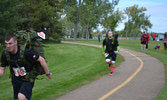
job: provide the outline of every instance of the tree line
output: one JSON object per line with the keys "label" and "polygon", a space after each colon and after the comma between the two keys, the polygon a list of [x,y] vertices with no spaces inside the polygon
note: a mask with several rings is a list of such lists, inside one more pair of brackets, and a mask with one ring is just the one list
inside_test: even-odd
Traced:
{"label": "tree line", "polygon": [[0,36],[1,44],[5,34],[14,32],[18,30],[30,30],[30,29],[34,30],[38,32],[42,31],[46,33],[47,35],[47,39],[53,38],[54,39],[59,39],[63,36],[62,31],[62,25],[60,21],[62,12],[62,9],[61,0],[1,0],[0,3],[1,8],[0,9],[0,22],[1,20],[0,27]]}
{"label": "tree line", "polygon": [[72,36],[74,40],[77,40],[77,37],[84,38],[87,40],[89,39],[93,30],[98,30],[98,26],[103,26],[101,27],[105,30],[104,31],[110,30],[115,31],[115,29],[118,25],[121,22],[125,19],[127,19],[127,22],[125,22],[125,28],[122,32],[128,36],[132,35],[136,36],[143,30],[147,31],[148,29],[152,27],[152,25],[149,20],[149,16],[146,15],[145,12],[147,9],[143,7],[139,8],[139,6],[135,5],[131,7],[127,7],[124,11],[121,11],[115,7],[119,4],[119,0],[83,0],[1,0],[0,3],[0,38],[0,42],[3,43],[3,39],[5,34],[19,30],[27,30],[32,29],[38,32],[42,31],[46,33],[47,37],[48,40],[53,39],[59,40],[64,37],[62,36],[68,35]]}

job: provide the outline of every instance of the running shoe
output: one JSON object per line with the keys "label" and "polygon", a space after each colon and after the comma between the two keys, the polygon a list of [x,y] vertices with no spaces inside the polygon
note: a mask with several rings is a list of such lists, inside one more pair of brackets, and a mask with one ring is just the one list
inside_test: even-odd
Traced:
{"label": "running shoe", "polygon": [[112,76],[113,74],[113,72],[109,72],[111,73],[108,75]]}

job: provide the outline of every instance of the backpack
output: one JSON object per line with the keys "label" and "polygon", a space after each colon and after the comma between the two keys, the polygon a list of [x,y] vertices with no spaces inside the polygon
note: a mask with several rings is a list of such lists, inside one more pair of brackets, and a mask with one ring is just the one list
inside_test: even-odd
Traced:
{"label": "backpack", "polygon": [[[41,41],[43,39],[39,38],[39,35],[38,37],[37,32],[31,30],[29,31],[22,30],[20,31],[16,31],[18,32],[14,33],[17,38],[18,44],[18,45],[20,48],[20,59],[17,59],[29,65],[31,64],[27,61],[26,60],[24,57],[24,50],[27,48],[34,51],[35,52],[39,54],[37,55],[43,56],[41,57],[45,58],[44,53],[43,47]],[[27,72],[26,79],[27,81],[27,79],[31,81],[32,81],[32,78],[37,78],[37,76],[45,74],[45,73],[42,67],[39,62],[37,64],[33,66],[33,69],[29,72]],[[9,61],[10,63],[9,53],[6,53],[7,61]],[[19,68],[21,67],[19,66],[18,66]],[[17,62],[16,60],[15,62]]]}

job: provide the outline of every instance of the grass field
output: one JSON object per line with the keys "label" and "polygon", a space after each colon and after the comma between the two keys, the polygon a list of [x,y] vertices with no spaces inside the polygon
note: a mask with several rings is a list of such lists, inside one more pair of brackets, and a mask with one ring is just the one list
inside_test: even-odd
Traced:
{"label": "grass field", "polygon": [[[163,50],[164,46],[163,47],[163,42],[161,41],[155,41],[157,42],[150,41],[149,44],[149,49],[147,50],[141,50],[140,47],[140,40],[119,40],[119,43],[121,47],[125,48],[130,49],[141,52],[148,54],[158,59],[164,64],[164,68],[166,76],[166,82],[167,84],[167,50]],[[157,97],[156,100],[167,100],[167,85],[165,85],[164,89],[163,89]],[[97,44],[101,45],[102,44],[97,42],[99,41],[95,40],[88,40],[90,41],[82,40],[78,40],[77,42],[89,43],[93,44]],[[160,50],[155,50],[154,47],[155,45],[159,44],[160,44],[161,47]],[[157,74],[159,73],[154,73]]]}
{"label": "grass field", "polygon": [[[101,49],[99,48],[84,46],[75,45],[67,44],[61,44],[47,43],[45,49],[44,47],[46,57],[50,71],[54,74],[51,80],[47,79],[44,75],[42,80],[36,80],[33,90],[32,100],[55,100],[57,97],[82,86],[86,84],[88,84],[95,80],[99,79],[102,75],[107,74],[110,72],[106,63],[105,62],[104,58],[101,53]],[[3,100],[13,100],[13,91],[11,83],[11,79],[9,79],[9,68],[7,68],[7,69],[4,76],[0,79],[0,99]],[[117,66],[119,65],[122,60],[121,56],[118,56],[117,61]]]}

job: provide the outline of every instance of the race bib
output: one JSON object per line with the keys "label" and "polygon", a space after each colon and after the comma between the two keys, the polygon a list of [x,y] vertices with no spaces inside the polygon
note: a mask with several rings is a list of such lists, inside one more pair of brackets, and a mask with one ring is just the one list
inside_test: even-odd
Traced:
{"label": "race bib", "polygon": [[13,72],[14,70],[15,76],[19,77],[17,76],[25,76],[26,75],[26,71],[24,67],[19,67],[21,68],[13,68]]}

